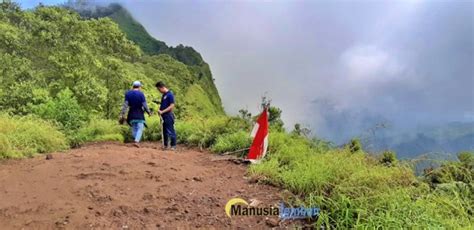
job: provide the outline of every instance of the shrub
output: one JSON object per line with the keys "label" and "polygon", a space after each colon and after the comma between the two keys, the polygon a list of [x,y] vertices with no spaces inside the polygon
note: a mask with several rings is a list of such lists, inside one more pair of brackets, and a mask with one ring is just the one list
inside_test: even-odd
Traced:
{"label": "shrub", "polygon": [[350,141],[349,148],[352,153],[359,152],[357,151],[362,151],[362,145],[359,139],[355,138],[357,139],[353,139]]}
{"label": "shrub", "polygon": [[197,126],[190,122],[176,122],[175,127],[177,134],[177,139],[178,143],[182,143],[180,144],[186,143],[190,144],[189,141],[190,136],[194,134],[195,133],[199,132],[199,130]]}
{"label": "shrub", "polygon": [[445,162],[444,164],[430,172],[428,175],[425,175],[426,179],[433,185],[437,184],[455,182],[457,181],[466,183],[470,183],[474,182],[474,171],[471,166],[467,165],[462,162]]}
{"label": "shrub", "polygon": [[392,151],[384,151],[382,154],[380,161],[381,164],[388,166],[392,166],[397,164],[397,162],[396,153]]}
{"label": "shrub", "polygon": [[65,133],[72,134],[78,129],[85,124],[88,118],[86,113],[81,107],[74,96],[72,91],[67,88],[59,93],[55,99],[51,100],[44,104],[37,106],[35,113],[39,115],[41,118],[58,122],[61,128]]}
{"label": "shrub", "polygon": [[23,117],[9,117],[5,115],[0,115],[0,158],[16,158],[32,156],[37,153],[43,153],[68,149],[67,140],[64,134],[58,131],[56,127],[50,123],[31,116]]}
{"label": "shrub", "polygon": [[222,153],[227,152],[239,150],[247,148],[251,145],[252,140],[248,132],[242,131],[238,131],[240,132],[225,134],[217,137],[215,144],[211,147],[211,151],[218,153]]}
{"label": "shrub", "polygon": [[471,166],[469,167],[474,167],[474,152],[470,152],[464,151],[459,153],[458,156],[459,161],[466,165]]}

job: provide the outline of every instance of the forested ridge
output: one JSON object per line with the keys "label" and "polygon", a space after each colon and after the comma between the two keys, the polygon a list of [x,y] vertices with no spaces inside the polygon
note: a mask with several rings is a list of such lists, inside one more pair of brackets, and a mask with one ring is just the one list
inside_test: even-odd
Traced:
{"label": "forested ridge", "polygon": [[[135,21],[122,7],[116,6],[99,15],[80,14],[65,7],[40,7],[25,11],[13,3],[0,3],[0,76],[3,86],[0,90],[0,158],[20,158],[77,147],[91,141],[126,141],[130,136],[128,127],[117,125],[117,120],[124,94],[134,79],[144,82],[144,91],[152,108],[158,108],[151,101],[161,97],[153,86],[158,79],[166,82],[177,97],[176,126],[179,143],[220,153],[246,148],[251,142],[249,135],[255,116],[243,109],[238,116],[228,116],[224,112],[208,66],[194,49],[182,46],[172,47],[150,37],[139,23]],[[269,151],[263,163],[249,167],[248,176],[259,183],[269,184],[283,188],[282,200],[290,204],[322,208],[319,219],[306,220],[311,225],[328,228],[472,228],[474,207],[473,187],[474,171],[474,155],[469,152],[460,152],[456,161],[442,163],[441,167],[426,170],[420,177],[415,176],[412,163],[398,160],[395,153],[390,151],[370,154],[365,151],[359,140],[355,139],[343,146],[337,147],[325,141],[308,136],[308,130],[298,125],[290,132],[286,131],[280,116],[283,111],[272,106],[269,111],[270,134]],[[158,116],[147,118],[148,126],[144,134],[144,140],[157,142],[162,139]]]}
{"label": "forested ridge", "polygon": [[165,42],[153,38],[140,23],[135,20],[126,9],[119,4],[113,3],[107,6],[94,5],[85,1],[71,1],[68,3],[64,4],[64,7],[77,12],[84,18],[89,19],[97,19],[107,17],[111,19],[118,24],[120,29],[125,33],[126,37],[140,47],[144,54],[151,55],[155,55],[166,54],[181,62],[189,67],[204,88],[208,96],[216,107],[221,108],[221,101],[216,87],[213,81],[213,77],[208,64],[203,59],[200,53],[190,46],[185,46],[181,44],[175,47],[168,46]]}

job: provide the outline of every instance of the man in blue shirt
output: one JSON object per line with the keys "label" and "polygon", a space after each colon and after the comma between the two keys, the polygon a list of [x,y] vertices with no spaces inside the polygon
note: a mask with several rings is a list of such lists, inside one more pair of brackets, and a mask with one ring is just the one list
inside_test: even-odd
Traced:
{"label": "man in blue shirt", "polygon": [[175,101],[173,93],[169,90],[163,82],[159,81],[155,85],[159,91],[162,95],[160,106],[158,113],[162,117],[163,123],[163,149],[167,149],[169,145],[169,142],[171,142],[171,150],[176,150],[176,135],[174,127],[174,117],[173,110],[175,106]]}
{"label": "man in blue shirt", "polygon": [[151,112],[147,105],[146,99],[144,94],[141,90],[142,85],[140,81],[134,81],[132,85],[132,90],[130,90],[125,94],[125,98],[120,115],[120,120],[124,120],[124,116],[128,108],[127,123],[131,126],[132,130],[132,136],[134,139],[134,146],[139,148],[139,143],[141,139],[145,125],[145,119],[144,112],[147,112],[151,117]]}

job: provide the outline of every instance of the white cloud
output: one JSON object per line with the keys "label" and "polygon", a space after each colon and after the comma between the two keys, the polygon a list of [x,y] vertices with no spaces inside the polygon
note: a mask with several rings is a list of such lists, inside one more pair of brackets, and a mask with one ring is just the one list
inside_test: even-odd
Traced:
{"label": "white cloud", "polygon": [[403,70],[403,66],[398,62],[394,56],[375,46],[371,45],[364,45],[362,46],[356,46],[347,50],[341,55],[341,59],[344,70],[345,77],[354,81],[362,81],[363,83],[378,82],[385,82],[401,76]]}

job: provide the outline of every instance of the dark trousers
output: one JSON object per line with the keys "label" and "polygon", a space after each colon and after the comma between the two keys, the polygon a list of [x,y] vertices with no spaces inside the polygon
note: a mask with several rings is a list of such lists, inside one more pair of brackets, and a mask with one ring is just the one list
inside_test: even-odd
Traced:
{"label": "dark trousers", "polygon": [[163,139],[164,145],[166,148],[169,144],[169,142],[171,142],[171,146],[174,147],[176,146],[176,135],[174,127],[174,117],[172,116],[163,116]]}

